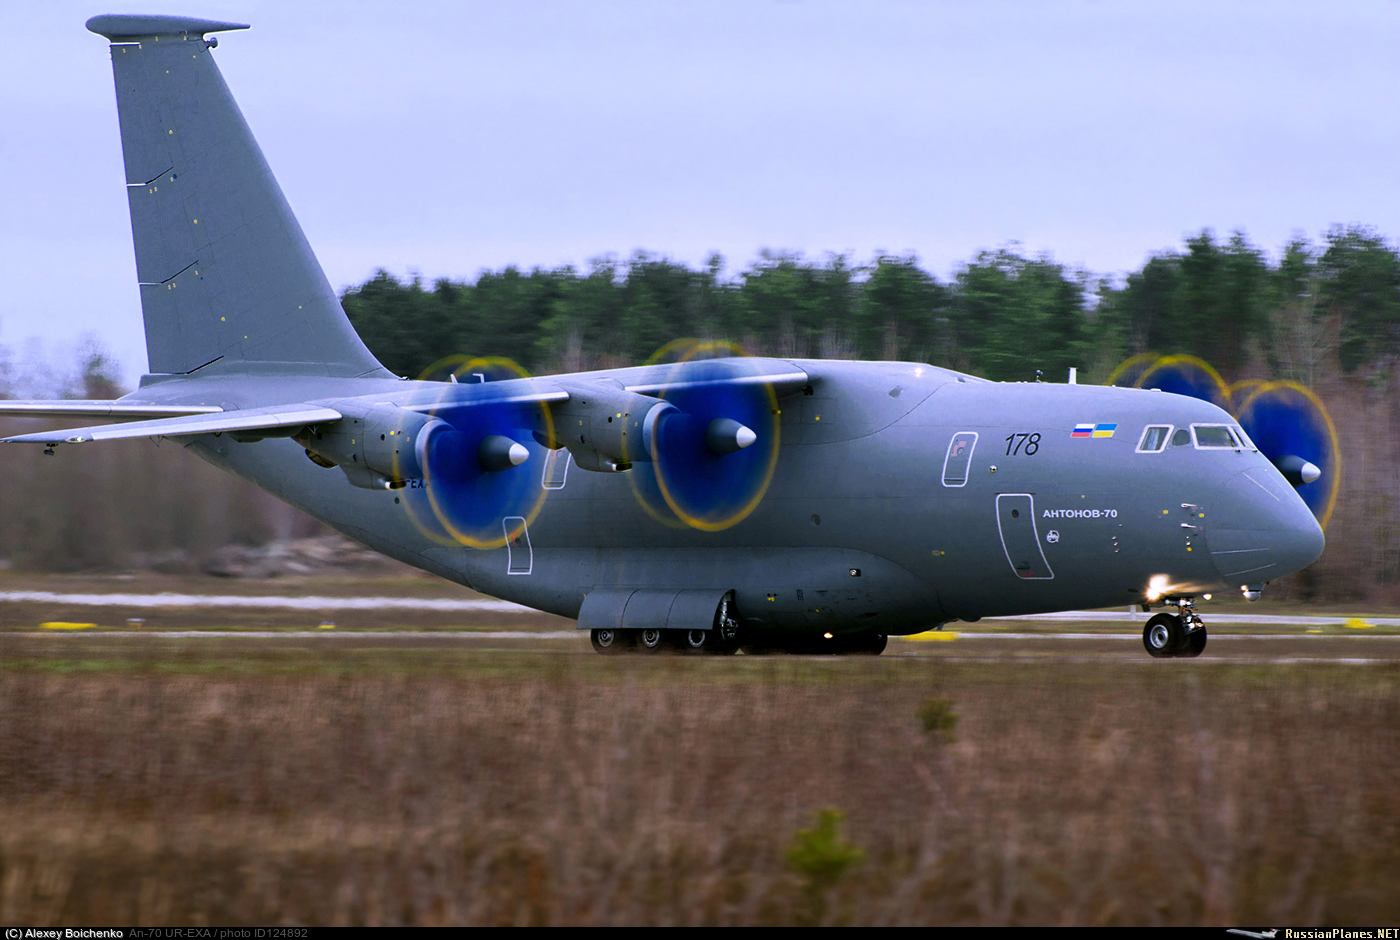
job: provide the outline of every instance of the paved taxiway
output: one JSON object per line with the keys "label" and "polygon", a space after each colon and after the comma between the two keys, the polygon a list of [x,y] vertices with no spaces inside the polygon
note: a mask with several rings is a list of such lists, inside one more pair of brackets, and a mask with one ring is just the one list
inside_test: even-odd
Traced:
{"label": "paved taxiway", "polygon": [[[25,629],[3,632],[12,653],[17,645],[36,651],[64,648],[70,642],[90,651],[107,645],[161,641],[262,646],[325,644],[325,649],[434,648],[535,650],[593,655],[584,633],[559,627],[557,618],[535,630],[509,628],[518,618],[539,613],[512,603],[486,598],[424,598],[379,596],[160,594],[0,591],[0,602],[135,611],[169,611],[161,627],[133,619],[135,626],[67,631]],[[891,640],[885,656],[968,661],[1055,661],[1154,662],[1142,651],[1140,630],[1148,615],[1121,611],[1078,611],[1010,618],[987,618],[976,624],[950,624],[947,630]],[[1306,616],[1206,610],[1211,632],[1208,649],[1195,663],[1263,662],[1274,663],[1396,664],[1400,662],[1400,618],[1366,617],[1363,623],[1351,615]],[[402,619],[383,630],[364,625],[349,629],[270,628],[256,622],[241,630],[242,618],[277,609],[320,612],[416,611],[471,615],[486,621],[473,628],[439,627],[417,630],[402,630]],[[216,629],[189,629],[177,611],[227,609]],[[1374,629],[1336,631],[1338,627],[1365,624]]]}
{"label": "paved taxiway", "polygon": [[[506,615],[536,615],[538,611],[506,601],[484,598],[345,597],[315,595],[297,596],[275,595],[221,595],[174,593],[144,594],[108,593],[71,593],[40,591],[0,591],[0,603],[44,603],[91,607],[154,608],[206,608],[283,609],[325,611],[344,610],[417,610],[447,612],[479,612]],[[1244,614],[1201,608],[1211,625],[1300,626],[1315,627],[1344,624],[1357,615],[1304,616]],[[1137,611],[1075,611],[1001,618],[989,617],[980,622],[988,624],[1010,622],[1093,622],[1141,624],[1150,616]],[[1369,624],[1385,627],[1400,627],[1400,617],[1364,617]]]}

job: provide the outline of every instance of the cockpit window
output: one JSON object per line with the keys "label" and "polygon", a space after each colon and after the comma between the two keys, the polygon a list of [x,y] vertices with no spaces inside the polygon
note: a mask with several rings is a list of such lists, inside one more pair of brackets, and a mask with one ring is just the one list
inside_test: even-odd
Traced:
{"label": "cockpit window", "polygon": [[1171,430],[1171,426],[1149,426],[1145,430],[1138,446],[1137,451],[1142,453],[1159,452],[1166,446]]}
{"label": "cockpit window", "polygon": [[1191,443],[1191,437],[1190,433],[1187,429],[1183,428],[1177,430],[1172,437],[1172,446],[1183,446]]}
{"label": "cockpit window", "polygon": [[1193,425],[1192,429],[1195,435],[1197,448],[1239,449],[1242,447],[1228,426]]}
{"label": "cockpit window", "polygon": [[1245,433],[1242,428],[1236,426],[1231,428],[1235,435],[1246,448],[1253,451],[1258,452],[1258,448],[1250,438]]}
{"label": "cockpit window", "polygon": [[965,486],[967,482],[969,464],[978,439],[978,432],[957,432],[951,439],[945,459],[943,474],[943,485],[949,487],[958,487]]}

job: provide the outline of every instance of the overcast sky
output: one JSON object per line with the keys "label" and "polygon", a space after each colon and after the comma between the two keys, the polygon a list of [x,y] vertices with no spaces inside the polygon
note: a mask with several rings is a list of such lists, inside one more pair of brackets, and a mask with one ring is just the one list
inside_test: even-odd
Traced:
{"label": "overcast sky", "polygon": [[0,205],[0,343],[15,348],[37,335],[57,349],[93,332],[119,357],[129,383],[144,370],[145,357],[107,44],[82,26],[96,12],[167,12],[252,23],[251,31],[221,34],[216,58],[335,287],[362,282],[377,268],[459,278],[508,264],[549,267],[645,249],[697,265],[714,249],[740,270],[766,249],[870,258],[877,251],[912,253],[942,278],[979,250],[1011,243],[1102,274],[1120,274],[1199,229],[1243,230],[1272,253],[1297,231],[1315,237],[1333,223],[1362,222],[1400,238],[1397,3],[1200,3],[608,2],[126,2],[107,8],[63,1],[9,6],[0,75],[0,160],[8,186]]}

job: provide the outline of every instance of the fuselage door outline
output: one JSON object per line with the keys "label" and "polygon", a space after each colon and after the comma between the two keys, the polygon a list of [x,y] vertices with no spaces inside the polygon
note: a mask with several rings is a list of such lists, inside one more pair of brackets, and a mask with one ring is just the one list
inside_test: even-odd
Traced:
{"label": "fuselage door outline", "polygon": [[1004,553],[1014,573],[1022,580],[1052,580],[1054,575],[1042,550],[1035,520],[1033,494],[998,494],[996,501],[997,525]]}
{"label": "fuselage door outline", "polygon": [[533,550],[528,531],[528,522],[524,517],[510,516],[503,519],[503,529],[505,534],[507,554],[507,575],[531,575],[533,568]]}

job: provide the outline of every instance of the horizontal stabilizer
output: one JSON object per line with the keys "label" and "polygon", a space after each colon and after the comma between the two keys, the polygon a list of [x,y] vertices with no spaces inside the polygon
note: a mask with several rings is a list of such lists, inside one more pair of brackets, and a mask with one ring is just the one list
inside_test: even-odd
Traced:
{"label": "horizontal stabilizer", "polygon": [[303,404],[292,404],[284,406],[252,409],[214,414],[200,414],[73,429],[46,431],[0,439],[0,443],[29,443],[56,444],[145,437],[176,437],[228,432],[243,432],[281,429],[328,423],[340,420],[343,414],[333,409]]}
{"label": "horizontal stabilizer", "polygon": [[103,418],[121,421],[178,417],[191,415],[218,414],[224,410],[219,406],[187,405],[160,405],[131,403],[115,400],[0,400],[0,417],[44,417]]}
{"label": "horizontal stabilizer", "polygon": [[107,15],[93,16],[85,23],[88,29],[115,42],[129,42],[147,38],[163,36],[200,37],[209,32],[248,29],[249,25],[187,17],[160,15]]}

